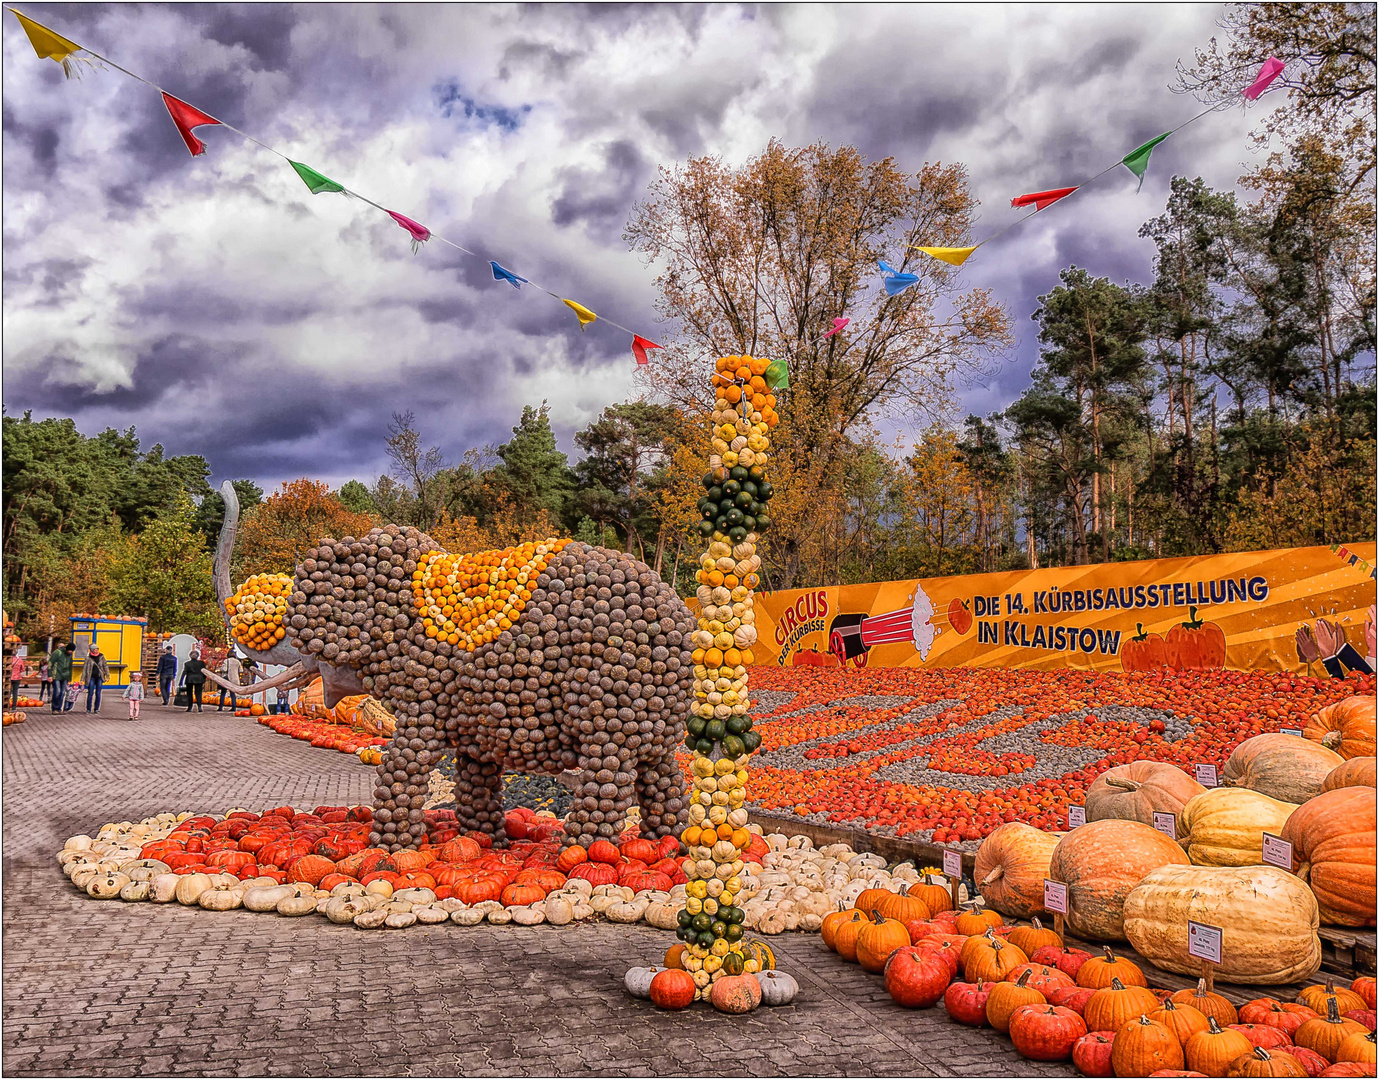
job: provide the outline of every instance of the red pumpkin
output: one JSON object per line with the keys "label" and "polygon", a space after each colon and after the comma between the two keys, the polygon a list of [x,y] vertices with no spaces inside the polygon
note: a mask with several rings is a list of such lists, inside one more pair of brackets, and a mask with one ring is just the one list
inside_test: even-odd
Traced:
{"label": "red pumpkin", "polygon": [[1353,1020],[1364,1025],[1372,1032],[1376,1030],[1376,1012],[1372,1009],[1365,1009],[1363,1010],[1354,1010],[1348,1011],[1342,1014],[1344,1018]]}
{"label": "red pumpkin", "polygon": [[918,946],[907,946],[896,949],[888,958],[883,969],[884,984],[893,1001],[905,1008],[929,1008],[943,996],[956,969],[956,957],[952,966],[935,950]]}
{"label": "red pumpkin", "polygon": [[617,865],[621,858],[621,854],[613,843],[607,840],[600,839],[595,841],[588,848],[588,859],[593,862],[611,865]]}
{"label": "red pumpkin", "polygon": [[1310,1048],[1287,1045],[1278,1048],[1271,1053],[1280,1053],[1287,1054],[1295,1058],[1303,1067],[1309,1077],[1317,1077],[1330,1065],[1325,1058]]}
{"label": "red pumpkin", "polygon": [[678,969],[668,968],[657,973],[653,978],[650,985],[650,1000],[659,1008],[667,1010],[681,1010],[687,1008],[694,1000],[696,988],[693,978],[688,972]]}
{"label": "red pumpkin", "polygon": [[1321,1077],[1374,1077],[1376,1073],[1376,1063],[1343,1062],[1330,1065],[1317,1075]]}
{"label": "red pumpkin", "polygon": [[1015,968],[1006,976],[1005,981],[1016,981],[1028,970],[1030,977],[1025,984],[1030,988],[1038,990],[1047,998],[1053,988],[1075,986],[1074,980],[1058,969],[1035,963],[1026,963]]}
{"label": "red pumpkin", "polygon": [[1248,1039],[1253,1047],[1257,1047],[1271,1051],[1277,1047],[1291,1044],[1292,1040],[1287,1033],[1274,1026],[1246,1023],[1239,1023],[1228,1026],[1230,1030],[1238,1031]]}
{"label": "red pumpkin", "polygon": [[1086,1077],[1111,1077],[1115,1075],[1111,1062],[1112,1051],[1115,1033],[1107,1031],[1089,1032],[1074,1043],[1071,1056],[1075,1068]]}
{"label": "red pumpkin", "polygon": [[1010,1018],[1009,1033],[1016,1050],[1024,1057],[1038,1061],[1062,1061],[1068,1059],[1077,1040],[1088,1033],[1083,1018],[1070,1009],[1044,1004],[1018,1006]]}
{"label": "red pumpkin", "polygon": [[534,884],[514,884],[506,887],[502,892],[500,898],[503,906],[527,906],[544,900],[547,891]]}
{"label": "red pumpkin", "polygon": [[1350,989],[1361,997],[1369,1009],[1373,1011],[1376,1007],[1376,978],[1362,976],[1355,979],[1352,983]]}
{"label": "red pumpkin", "polygon": [[1283,1003],[1275,999],[1266,997],[1253,1000],[1239,1007],[1238,1016],[1240,1022],[1260,1026],[1276,1027],[1291,1039],[1301,1025],[1307,1020],[1317,1018],[1319,1014],[1307,1006],[1293,1003]]}
{"label": "red pumpkin", "polygon": [[1166,654],[1169,665],[1179,671],[1219,670],[1224,668],[1226,653],[1226,641],[1224,633],[1217,624],[1205,622],[1197,617],[1197,607],[1189,606],[1190,619],[1170,629],[1165,639]]}
{"label": "red pumpkin", "polygon": [[1081,967],[1093,957],[1090,952],[1075,948],[1053,948],[1047,946],[1037,950],[1037,955],[1030,958],[1033,962],[1057,968],[1075,982]]}
{"label": "red pumpkin", "polygon": [[638,860],[648,865],[659,860],[660,856],[655,845],[649,840],[637,838],[624,841],[621,846],[622,853],[626,858]]}
{"label": "red pumpkin", "polygon": [[318,855],[308,854],[296,859],[289,868],[290,879],[295,882],[310,884],[314,887],[327,875],[335,872],[335,863],[329,859]]}
{"label": "red pumpkin", "polygon": [[994,983],[979,981],[975,983],[960,982],[951,984],[945,992],[943,998],[945,1009],[951,1019],[968,1026],[979,1027],[986,1025],[986,1005]]}
{"label": "red pumpkin", "polygon": [[594,886],[617,883],[618,871],[614,866],[595,861],[589,861],[578,865],[569,871],[568,876],[574,878],[582,878]]}
{"label": "red pumpkin", "polygon": [[960,964],[961,943],[951,936],[931,935],[914,942],[915,947],[925,949],[942,960],[949,969],[949,980],[956,978]]}
{"label": "red pumpkin", "polygon": [[1070,985],[1053,988],[1047,996],[1051,1004],[1072,1009],[1080,1015],[1084,1015],[1087,1003],[1097,990]]}

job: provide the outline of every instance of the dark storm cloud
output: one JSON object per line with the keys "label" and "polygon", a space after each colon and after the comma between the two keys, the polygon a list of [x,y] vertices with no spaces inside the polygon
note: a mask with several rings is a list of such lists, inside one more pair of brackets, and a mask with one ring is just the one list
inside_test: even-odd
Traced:
{"label": "dark storm cloud", "polygon": [[[248,476],[269,487],[301,475],[372,481],[386,466],[383,441],[392,412],[415,409],[425,438],[456,460],[470,447],[506,441],[524,403],[549,399],[562,447],[607,404],[640,392],[620,322],[659,338],[652,278],[621,241],[622,226],[659,166],[708,152],[736,165],[777,137],[794,146],[820,139],[917,170],[926,158],[965,162],[987,232],[1009,220],[1009,196],[1082,176],[1171,124],[1192,103],[1165,93],[1175,58],[1206,42],[1214,10],[1195,7],[972,8],[932,6],[521,5],[44,5],[25,12],[161,83],[171,92],[484,254],[477,260],[432,240],[414,259],[404,234],[370,207],[329,194],[313,199],[286,167],[224,130],[200,128],[208,153],[191,159],[156,94],[110,71],[68,84],[54,63],[38,61],[12,18],[3,27],[5,406],[73,417],[84,432],[136,424],[145,443],[207,456],[217,477]],[[1160,211],[1173,169],[1229,184],[1247,125],[1237,113],[1226,125],[1158,148],[1143,195],[1126,175],[1060,217],[1056,210],[982,252],[964,274],[1009,307],[1018,343],[1007,362],[966,385],[958,411],[1000,409],[1018,394],[1038,353],[1035,298],[1057,284],[1058,269],[1074,262],[1115,281],[1148,279],[1153,246],[1135,235],[1140,223]],[[493,280],[487,257],[601,314],[585,333],[558,299]]]}

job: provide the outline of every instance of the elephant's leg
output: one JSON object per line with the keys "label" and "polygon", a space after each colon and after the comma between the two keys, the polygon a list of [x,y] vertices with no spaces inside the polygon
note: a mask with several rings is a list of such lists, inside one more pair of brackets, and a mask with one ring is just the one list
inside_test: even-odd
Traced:
{"label": "elephant's leg", "polygon": [[640,833],[643,837],[658,838],[672,834],[678,835],[685,823],[683,789],[684,779],[673,752],[645,761],[639,764],[635,783],[636,795],[641,817]]}
{"label": "elephant's leg", "polygon": [[574,784],[575,797],[566,830],[572,841],[586,846],[598,839],[616,840],[624,827],[626,812],[636,798],[635,776],[617,754],[619,749],[612,741],[599,742],[591,740],[582,746],[577,769],[579,775]]}
{"label": "elephant's leg", "polygon": [[456,815],[462,830],[484,833],[491,836],[495,847],[506,845],[502,799],[502,764],[491,760],[481,760],[473,753],[462,750],[457,754],[455,787]]}
{"label": "elephant's leg", "polygon": [[427,777],[416,762],[416,753],[410,749],[410,737],[399,723],[393,742],[384,749],[382,761],[376,768],[379,777],[375,790],[373,828],[370,839],[371,846],[381,846],[391,851],[419,846],[425,834],[422,807],[427,791]]}

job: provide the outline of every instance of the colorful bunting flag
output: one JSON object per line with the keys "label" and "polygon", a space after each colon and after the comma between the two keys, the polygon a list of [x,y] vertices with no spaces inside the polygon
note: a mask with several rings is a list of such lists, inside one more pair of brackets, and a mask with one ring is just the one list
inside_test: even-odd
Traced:
{"label": "colorful bunting flag", "polygon": [[575,313],[577,317],[582,331],[590,324],[594,322],[598,317],[595,313],[578,303],[568,299],[563,299],[562,302],[572,309]]}
{"label": "colorful bunting flag", "polygon": [[883,284],[888,295],[892,297],[899,294],[919,281],[918,275],[911,273],[904,273],[897,271],[885,262],[878,260],[878,265],[884,275]]}
{"label": "colorful bunting flag", "polygon": [[182,101],[163,91],[162,99],[172,119],[192,156],[202,155],[206,148],[205,144],[191,132],[194,127],[208,125],[220,125],[221,121]]}
{"label": "colorful bunting flag", "polygon": [[1285,66],[1283,62],[1271,56],[1262,65],[1254,83],[1242,93],[1247,100],[1255,101],[1282,72]]}
{"label": "colorful bunting flag", "polygon": [[1125,156],[1121,163],[1140,179],[1136,189],[1137,193],[1141,190],[1144,176],[1147,168],[1152,150],[1171,135],[1170,131],[1148,141]]}
{"label": "colorful bunting flag", "polygon": [[1048,206],[1078,190],[1076,186],[1026,194],[1018,196],[1011,201],[1011,208],[1025,207],[1033,204],[1037,211],[1041,211]]}
{"label": "colorful bunting flag", "polygon": [[304,164],[289,159],[289,163],[313,194],[326,193],[346,193],[343,186]]}
{"label": "colorful bunting flag", "polygon": [[633,334],[632,351],[638,365],[648,365],[647,349],[662,349],[663,347],[656,343],[644,338],[639,335]]}
{"label": "colorful bunting flag", "polygon": [[772,361],[768,366],[763,378],[769,389],[789,389],[789,379],[787,362],[783,357]]}
{"label": "colorful bunting flag", "polygon": [[431,234],[429,229],[404,215],[388,210],[387,212],[397,224],[406,230],[411,235],[411,246],[414,255],[418,252],[420,245],[430,239]]}
{"label": "colorful bunting flag", "polygon": [[501,266],[495,261],[490,260],[490,264],[493,274],[495,280],[506,280],[516,289],[520,290],[521,284],[530,282],[526,279],[515,274]]}
{"label": "colorful bunting flag", "polygon": [[11,8],[24,30],[39,58],[50,58],[61,65],[67,78],[71,78],[77,72],[71,63],[72,56],[81,51],[82,47]]}
{"label": "colorful bunting flag", "polygon": [[968,247],[935,247],[915,246],[919,250],[935,258],[956,266],[961,266],[976,249],[976,245]]}
{"label": "colorful bunting flag", "polygon": [[822,335],[825,340],[837,334],[849,324],[850,319],[845,317],[835,317],[833,320],[833,328]]}

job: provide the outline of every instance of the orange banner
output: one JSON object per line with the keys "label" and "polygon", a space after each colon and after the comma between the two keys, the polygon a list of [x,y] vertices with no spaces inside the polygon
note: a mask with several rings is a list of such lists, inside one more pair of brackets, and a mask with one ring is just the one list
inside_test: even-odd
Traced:
{"label": "orange banner", "polygon": [[1376,601],[1376,544],[1370,543],[1291,549],[756,593],[754,604],[756,663],[782,665],[1061,668],[1122,670],[1227,668],[1340,674],[1374,665],[1370,608]]}

